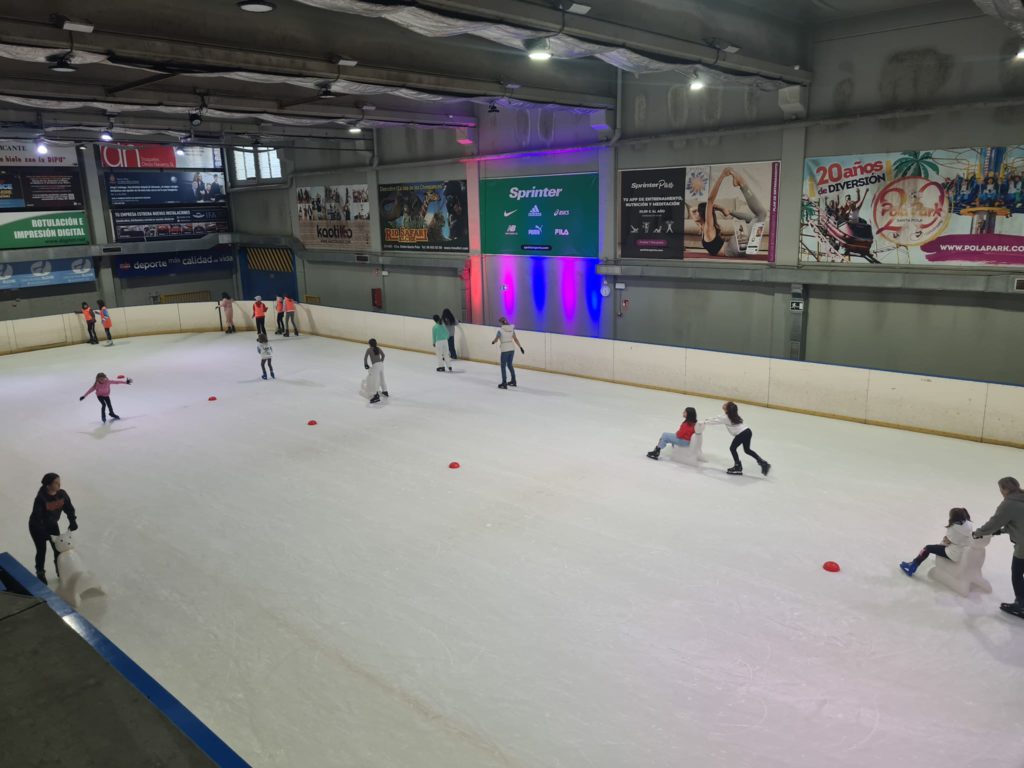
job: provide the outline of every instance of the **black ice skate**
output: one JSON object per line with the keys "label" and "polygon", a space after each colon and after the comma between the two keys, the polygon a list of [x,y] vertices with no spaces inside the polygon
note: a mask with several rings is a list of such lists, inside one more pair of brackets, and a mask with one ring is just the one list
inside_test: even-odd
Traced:
{"label": "black ice skate", "polygon": [[508,386],[507,384],[503,383],[498,385],[498,388],[503,390],[507,390]]}
{"label": "black ice skate", "polygon": [[771,466],[768,462],[764,462],[761,466],[761,471],[764,476],[768,476]]}
{"label": "black ice skate", "polygon": [[383,391],[381,394],[384,396],[382,397],[388,398],[389,396],[389,395],[388,391]]}
{"label": "black ice skate", "polygon": [[115,414],[111,413],[111,418],[114,420],[120,420],[121,417]]}
{"label": "black ice skate", "polygon": [[369,400],[370,404],[376,404],[380,402],[381,400],[380,394],[376,394]]}
{"label": "black ice skate", "polygon": [[444,367],[439,367],[435,370],[438,372],[444,372]]}
{"label": "black ice skate", "polygon": [[656,447],[656,448],[646,454],[648,458],[650,458],[654,460],[658,460],[660,456],[660,448]]}
{"label": "black ice skate", "polygon": [[510,383],[509,381],[509,387],[515,388],[517,387],[517,383],[515,381],[511,381]]}
{"label": "black ice skate", "polygon": [[36,578],[45,585],[48,584],[46,576],[44,571],[40,570],[35,572]]}
{"label": "black ice skate", "polygon": [[743,475],[743,470],[741,465],[735,465],[727,470],[727,474],[732,475]]}
{"label": "black ice skate", "polygon": [[1024,619],[1024,606],[1017,603],[1003,603],[999,606],[1001,610],[1011,615]]}

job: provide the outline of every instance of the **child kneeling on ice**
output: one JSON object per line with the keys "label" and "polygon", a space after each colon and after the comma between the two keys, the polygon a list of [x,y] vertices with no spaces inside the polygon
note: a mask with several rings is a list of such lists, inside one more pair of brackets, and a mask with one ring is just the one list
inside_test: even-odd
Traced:
{"label": "child kneeling on ice", "polygon": [[971,544],[973,527],[968,511],[964,508],[952,508],[949,513],[949,520],[945,536],[940,544],[926,545],[912,561],[900,563],[900,568],[909,576],[913,576],[917,569],[927,558],[931,554],[948,559],[954,562],[959,562],[965,548]]}
{"label": "child kneeling on ice", "polygon": [[696,409],[688,406],[684,411],[684,421],[675,433],[667,432],[663,433],[656,447],[651,451],[647,453],[647,457],[655,460],[659,459],[661,451],[669,444],[681,447],[687,447],[692,439],[697,421]]}

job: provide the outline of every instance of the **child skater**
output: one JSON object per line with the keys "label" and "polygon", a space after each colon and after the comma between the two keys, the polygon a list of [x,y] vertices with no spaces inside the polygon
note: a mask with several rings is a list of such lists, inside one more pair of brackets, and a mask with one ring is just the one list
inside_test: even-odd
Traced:
{"label": "child skater", "polygon": [[656,447],[651,451],[647,453],[647,457],[658,461],[661,451],[669,444],[682,447],[688,447],[695,432],[695,427],[697,423],[697,414],[695,408],[687,406],[684,410],[684,420],[675,433],[667,432],[663,433]]}
{"label": "child skater", "polygon": [[96,320],[93,311],[88,302],[82,302],[81,307],[82,314],[87,326],[88,338],[88,343],[93,344],[99,344],[96,334],[95,329]]}
{"label": "child skater", "polygon": [[103,300],[98,300],[97,304],[103,328],[105,332],[107,340],[106,346],[112,346],[113,344],[111,331],[112,323],[108,308]]}
{"label": "child skater", "polygon": [[375,338],[371,338],[368,342],[369,346],[364,355],[364,368],[369,371],[367,391],[373,393],[369,403],[379,403],[381,395],[389,397],[383,371],[383,363],[385,356],[383,350],[379,347]]}
{"label": "child skater", "polygon": [[260,296],[256,296],[252,308],[252,316],[255,320],[258,337],[266,334],[265,319],[268,308],[262,301]]}
{"label": "child skater", "polygon": [[742,475],[743,472],[737,449],[741,445],[745,453],[757,460],[763,475],[768,476],[771,465],[750,448],[752,432],[739,415],[737,406],[734,402],[730,401],[723,404],[723,416],[714,417],[705,421],[705,425],[725,425],[728,432],[734,438],[730,446],[730,451],[734,459],[734,466],[728,469],[727,473],[733,475]]}
{"label": "child skater", "polygon": [[432,329],[432,339],[436,354],[437,360],[437,372],[444,372],[446,364],[448,372],[452,371],[451,362],[449,355],[448,346],[449,330],[443,325],[439,315],[433,315],[434,325]]}
{"label": "child skater", "polygon": [[118,380],[110,380],[105,373],[102,372],[97,374],[94,384],[80,398],[81,402],[91,393],[95,392],[98,400],[101,404],[101,419],[105,424],[107,420],[106,416],[108,411],[113,420],[118,420],[121,418],[113,412],[110,396],[110,388],[112,384],[132,384],[132,379],[129,378],[124,381]]}
{"label": "child skater", "polygon": [[285,326],[284,319],[285,315],[284,310],[284,302],[282,296],[278,295],[275,300],[276,322],[277,327],[276,328],[275,335],[281,335],[285,333]]}
{"label": "child skater", "polygon": [[266,380],[268,366],[271,378],[276,378],[272,363],[272,348],[268,341],[266,332],[258,334],[258,340],[257,349],[260,355],[262,375],[262,379]]}
{"label": "child skater", "polygon": [[954,562],[959,562],[965,548],[971,544],[973,528],[968,511],[964,508],[952,508],[949,513],[948,522],[946,533],[941,544],[926,545],[912,561],[900,563],[900,567],[907,576],[913,576],[918,568],[927,558],[931,554],[948,559]]}
{"label": "child skater", "polygon": [[223,311],[223,320],[226,334],[235,333],[236,329],[233,323],[233,301],[227,292],[223,292],[222,297],[217,306]]}

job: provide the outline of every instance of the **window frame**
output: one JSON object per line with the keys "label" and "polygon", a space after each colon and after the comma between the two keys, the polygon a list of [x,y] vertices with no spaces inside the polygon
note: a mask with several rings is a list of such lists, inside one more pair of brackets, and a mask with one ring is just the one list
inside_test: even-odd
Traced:
{"label": "window frame", "polygon": [[[234,187],[249,187],[263,185],[279,185],[285,182],[285,176],[283,164],[277,147],[272,147],[261,145],[231,146],[230,151],[231,179]],[[261,152],[268,155],[273,152],[281,175],[268,177],[263,174],[260,159]],[[237,154],[241,154],[252,160],[253,175],[249,176],[247,169],[243,168],[248,178],[242,179],[238,176],[239,166]],[[268,168],[272,168],[272,160],[268,156]]]}

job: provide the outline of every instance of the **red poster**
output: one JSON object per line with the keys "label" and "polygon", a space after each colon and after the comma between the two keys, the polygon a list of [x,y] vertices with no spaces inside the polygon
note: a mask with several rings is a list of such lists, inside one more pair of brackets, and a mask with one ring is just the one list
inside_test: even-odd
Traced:
{"label": "red poster", "polygon": [[100,154],[103,166],[109,168],[172,168],[176,167],[174,147],[159,145],[130,145],[109,144],[100,146]]}

